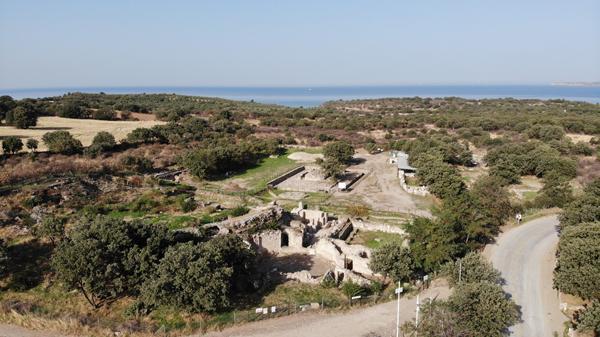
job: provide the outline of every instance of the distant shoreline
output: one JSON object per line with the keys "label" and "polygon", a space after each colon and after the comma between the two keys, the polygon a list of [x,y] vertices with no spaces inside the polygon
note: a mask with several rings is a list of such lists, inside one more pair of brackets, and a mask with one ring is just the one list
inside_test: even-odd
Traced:
{"label": "distant shoreline", "polygon": [[600,82],[554,82],[550,84],[555,86],[559,86],[578,87],[600,87]]}
{"label": "distant shoreline", "polygon": [[504,98],[527,99],[561,99],[593,103],[600,103],[600,86],[562,85],[555,84],[537,85],[412,85],[378,86],[278,87],[170,87],[166,86],[146,87],[82,87],[58,88],[4,89],[0,89],[0,95],[9,95],[16,99],[60,96],[70,92],[121,94],[176,94],[192,96],[215,97],[227,99],[281,105],[292,107],[316,107],[328,101],[362,99],[396,98],[413,97],[431,98],[442,97],[459,97],[467,99],[493,99]]}

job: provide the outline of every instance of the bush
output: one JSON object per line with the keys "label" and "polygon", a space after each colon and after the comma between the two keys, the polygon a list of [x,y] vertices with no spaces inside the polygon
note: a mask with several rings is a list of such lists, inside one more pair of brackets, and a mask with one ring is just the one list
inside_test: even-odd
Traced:
{"label": "bush", "polygon": [[23,143],[20,138],[19,138],[15,136],[10,136],[8,137],[7,137],[2,140],[2,144],[3,152],[6,154],[15,154],[19,152],[23,149]]}
{"label": "bush", "polygon": [[67,155],[77,154],[82,152],[83,148],[81,142],[73,137],[69,132],[65,131],[55,131],[53,132],[49,132],[43,135],[42,139],[48,148],[50,152],[59,153]]}
{"label": "bush", "polygon": [[180,208],[182,212],[186,213],[194,211],[196,209],[197,205],[196,201],[192,198],[188,198],[184,196],[180,198],[179,197],[178,203]]}
{"label": "bush", "polygon": [[116,146],[116,141],[114,137],[111,133],[104,131],[100,131],[102,132],[97,133],[93,139],[91,145],[86,149],[85,153],[94,157],[101,153],[109,151]]}
{"label": "bush", "polygon": [[350,279],[342,284],[341,289],[342,293],[344,293],[349,299],[355,296],[363,296],[367,294],[367,289],[366,289],[362,286],[356,283]]}
{"label": "bush", "polygon": [[144,157],[132,156],[128,155],[121,158],[121,165],[123,165],[125,169],[135,172],[140,173],[147,173],[153,171],[153,165],[152,161]]}
{"label": "bush", "polygon": [[92,110],[91,116],[93,119],[102,120],[112,120],[116,119],[116,114],[114,110],[110,108],[102,107],[104,108],[97,109],[93,111]]}

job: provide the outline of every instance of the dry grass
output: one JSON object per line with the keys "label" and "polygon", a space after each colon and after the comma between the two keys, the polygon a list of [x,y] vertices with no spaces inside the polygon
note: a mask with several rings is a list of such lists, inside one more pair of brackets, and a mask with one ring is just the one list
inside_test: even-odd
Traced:
{"label": "dry grass", "polygon": [[566,136],[571,139],[574,143],[581,142],[588,143],[588,145],[590,141],[593,136],[591,135],[581,134],[577,134],[567,133]]}
{"label": "dry grass", "polygon": [[41,139],[44,134],[48,132],[60,130],[68,131],[75,137],[81,141],[84,146],[89,146],[94,136],[101,131],[107,131],[114,135],[117,141],[124,139],[132,130],[142,127],[150,127],[160,124],[164,124],[164,122],[152,120],[128,121],[107,121],[87,119],[73,119],[57,117],[39,117],[37,126],[29,129],[19,129],[9,126],[0,126],[0,137],[15,136],[21,138],[24,143],[26,139],[31,138],[37,139],[40,143],[39,150],[43,151],[47,149]]}

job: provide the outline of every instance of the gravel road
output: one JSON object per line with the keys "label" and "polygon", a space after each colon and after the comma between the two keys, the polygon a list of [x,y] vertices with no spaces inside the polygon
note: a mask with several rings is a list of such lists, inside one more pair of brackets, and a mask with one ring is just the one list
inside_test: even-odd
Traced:
{"label": "gravel road", "polygon": [[499,237],[496,244],[487,247],[485,254],[491,261],[496,268],[500,270],[505,281],[505,290],[512,295],[516,303],[521,306],[522,318],[523,322],[511,328],[511,336],[522,337],[551,337],[556,330],[562,336],[563,323],[566,319],[559,309],[559,302],[556,290],[552,289],[552,273],[555,263],[555,252],[558,240],[556,229],[558,222],[557,216],[548,216],[528,222],[508,231]]}
{"label": "gravel road", "polygon": [[[195,335],[189,337],[234,337],[238,336],[251,337],[296,337],[313,336],[342,337],[378,336],[385,337],[395,336],[396,308],[398,302],[393,301],[369,307],[356,309],[346,312],[329,314],[319,313],[307,313],[294,315],[231,327],[219,332],[215,332],[204,335]],[[416,306],[416,298],[402,298],[400,304],[401,322],[414,319]],[[422,300],[429,298],[448,298],[450,291],[446,286],[428,288],[420,295]]]}

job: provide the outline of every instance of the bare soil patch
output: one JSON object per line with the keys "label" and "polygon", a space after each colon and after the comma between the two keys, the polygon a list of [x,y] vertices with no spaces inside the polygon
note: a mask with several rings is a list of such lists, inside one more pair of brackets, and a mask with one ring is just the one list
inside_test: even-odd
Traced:
{"label": "bare soil patch", "polygon": [[296,161],[299,162],[311,163],[316,161],[319,158],[323,158],[322,154],[309,153],[300,151],[299,152],[295,152],[289,155],[288,158]]}

